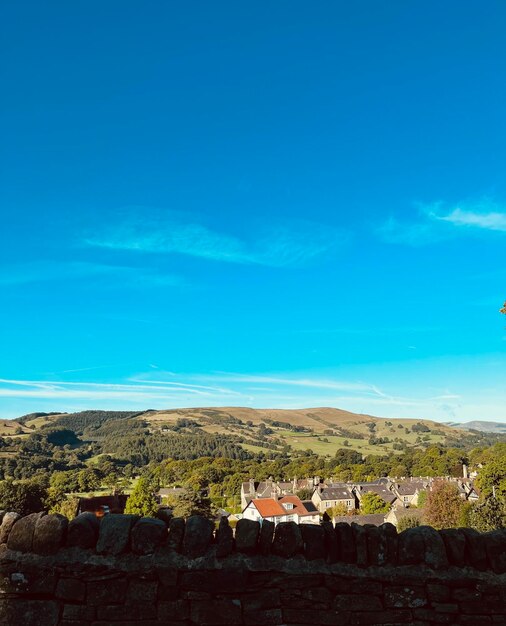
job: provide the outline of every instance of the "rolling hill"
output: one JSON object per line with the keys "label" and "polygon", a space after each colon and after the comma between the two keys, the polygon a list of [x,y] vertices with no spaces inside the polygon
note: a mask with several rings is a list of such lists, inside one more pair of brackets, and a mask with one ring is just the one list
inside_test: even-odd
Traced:
{"label": "rolling hill", "polygon": [[149,436],[205,434],[213,436],[225,436],[248,452],[262,452],[266,453],[308,451],[332,457],[337,449],[345,447],[367,454],[385,455],[434,444],[465,446],[486,444],[487,436],[469,432],[461,427],[427,420],[383,418],[326,407],[302,409],[254,409],[246,407],[200,407],[138,412],[116,411],[86,411],[70,414],[31,414],[12,421],[4,420],[3,436],[27,437],[31,433],[59,429],[71,430],[84,441],[114,441],[115,432],[120,437],[133,433],[144,433]]}

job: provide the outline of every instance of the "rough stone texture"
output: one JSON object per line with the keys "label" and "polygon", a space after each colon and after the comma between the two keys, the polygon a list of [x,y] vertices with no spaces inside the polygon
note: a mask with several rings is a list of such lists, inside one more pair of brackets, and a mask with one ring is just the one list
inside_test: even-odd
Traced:
{"label": "rough stone texture", "polygon": [[339,557],[339,549],[338,538],[333,526],[332,522],[323,522],[322,527],[324,531],[324,549],[326,557],[327,562],[332,564],[338,561]]}
{"label": "rough stone texture", "polygon": [[466,542],[466,547],[465,552],[466,558],[466,562],[476,569],[485,570],[488,564],[485,537],[475,530],[468,528],[463,528],[459,531],[465,536]]}
{"label": "rough stone texture", "polygon": [[167,526],[163,520],[152,518],[142,518],[136,522],[131,531],[131,549],[135,554],[144,555],[151,554],[167,540]]}
{"label": "rough stone texture", "polygon": [[[506,585],[506,574],[452,566],[436,569],[427,565],[426,543],[434,536],[423,531],[415,535],[423,539],[421,562],[415,565],[388,565],[359,567],[355,564],[329,563],[322,558],[310,560],[300,552],[289,559],[259,554],[251,555],[235,551],[217,560],[215,545],[202,557],[196,560],[164,548],[144,557],[128,553],[117,555],[101,555],[76,548],[67,548],[46,556],[11,551],[4,545],[0,551],[0,624],[8,626],[217,626],[222,624],[248,626],[332,626],[389,625],[436,626],[441,623],[456,626],[490,626],[506,623],[506,603],[503,598]],[[305,535],[305,547],[319,536],[321,544],[325,546],[325,527],[299,529],[301,537],[291,535],[292,548]],[[500,531],[480,536],[490,553],[504,550],[506,535]],[[378,534],[388,537],[388,530],[364,527],[364,536],[376,547]],[[285,540],[294,527],[286,523],[282,535]]]}
{"label": "rough stone texture", "polygon": [[104,517],[100,524],[99,535],[96,550],[99,553],[116,555],[126,551],[129,546],[131,530],[136,521],[139,519],[137,515],[129,515],[111,514]]}
{"label": "rough stone texture", "polygon": [[17,599],[19,600],[0,600],[0,623],[3,626],[56,626],[58,623],[59,612],[58,603],[51,601]]}
{"label": "rough stone texture", "polygon": [[57,514],[46,515],[38,519],[36,523],[33,539],[33,552],[40,554],[52,554],[57,552],[65,543],[66,536],[68,525],[68,521],[65,516]]}
{"label": "rough stone texture", "polygon": [[231,554],[234,548],[234,540],[233,531],[229,524],[228,519],[224,516],[220,518],[219,526],[216,533],[216,539],[217,549],[216,554],[218,558],[222,558]]}
{"label": "rough stone texture", "polygon": [[272,553],[282,557],[289,558],[303,551],[303,542],[300,527],[294,522],[280,522],[275,529],[274,538],[272,546]]}
{"label": "rough stone texture", "polygon": [[245,519],[240,519],[237,523],[235,533],[235,543],[237,552],[252,553],[256,551],[260,529],[260,524],[256,521]]}
{"label": "rough stone texture", "polygon": [[355,563],[357,554],[356,552],[355,534],[351,526],[346,523],[342,522],[335,525],[335,532],[337,539],[340,558],[344,563]]}
{"label": "rough stone texture", "polygon": [[274,523],[268,520],[264,520],[262,524],[259,536],[259,540],[258,544],[260,553],[264,555],[269,555],[272,549],[272,544],[274,535],[275,525]]}
{"label": "rough stone texture", "polygon": [[485,543],[488,560],[494,572],[498,574],[502,574],[506,572],[506,535],[504,530],[496,530],[485,535]]}
{"label": "rough stone texture", "polygon": [[3,514],[2,523],[0,529],[0,544],[3,544],[7,543],[8,537],[14,525],[21,517],[18,513],[12,512],[7,512]]}
{"label": "rough stone texture", "polygon": [[67,546],[72,547],[79,547],[85,549],[95,548],[98,537],[100,523],[96,516],[91,513],[83,513],[78,516],[69,522],[67,534]]}
{"label": "rough stone texture", "polygon": [[171,518],[169,525],[169,532],[167,544],[169,548],[177,551],[181,550],[185,529],[185,522],[184,518]]}
{"label": "rough stone texture", "polygon": [[391,564],[396,564],[398,557],[398,536],[396,527],[390,523],[384,523],[379,527],[383,539],[386,543],[386,563]]}
{"label": "rough stone texture", "polygon": [[448,560],[444,542],[440,534],[433,528],[429,526],[421,526],[413,529],[423,537],[425,552],[425,562],[429,567],[433,567],[435,569],[440,569],[448,566]]}
{"label": "rough stone texture", "polygon": [[196,558],[204,555],[212,540],[213,536],[213,527],[212,522],[200,516],[189,516],[186,523],[183,541],[183,553],[191,558]]}
{"label": "rough stone texture", "polygon": [[306,559],[311,560],[321,559],[325,558],[325,532],[322,526],[314,524],[303,524],[299,526],[304,544],[304,552]]}
{"label": "rough stone texture", "polygon": [[45,514],[43,513],[33,513],[18,520],[14,525],[8,537],[7,546],[10,550],[15,550],[23,552],[28,552],[32,551],[33,545],[33,538],[37,521]]}
{"label": "rough stone texture", "polygon": [[450,564],[460,567],[464,566],[465,562],[465,555],[466,539],[464,534],[458,529],[445,529],[438,531],[444,542],[448,560]]}
{"label": "rough stone texture", "polygon": [[356,549],[356,564],[363,567],[366,566],[368,561],[367,544],[367,528],[366,528],[355,523],[352,523],[351,525],[354,536]]}
{"label": "rough stone texture", "polygon": [[417,528],[410,528],[412,529],[407,529],[400,533],[398,537],[398,560],[401,565],[412,565],[421,563],[424,559],[425,549],[425,544],[423,535],[417,531]]}

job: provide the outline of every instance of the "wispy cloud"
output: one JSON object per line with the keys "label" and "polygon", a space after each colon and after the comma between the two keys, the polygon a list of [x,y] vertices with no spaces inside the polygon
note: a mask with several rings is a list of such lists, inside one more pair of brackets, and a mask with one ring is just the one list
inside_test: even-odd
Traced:
{"label": "wispy cloud", "polygon": [[4,266],[0,269],[0,286],[6,287],[41,282],[60,281],[86,279],[96,285],[98,281],[126,284],[132,286],[174,286],[182,284],[182,279],[178,276],[157,271],[152,269],[73,261],[62,262],[52,261],[43,261],[35,263],[29,263]]}
{"label": "wispy cloud", "polygon": [[149,408],[162,409],[187,407],[242,406],[295,409],[326,406],[386,417],[404,417],[444,420],[456,417],[460,420],[473,419],[478,414],[496,420],[504,405],[504,394],[502,390],[483,390],[481,401],[477,396],[470,396],[467,388],[461,393],[444,387],[427,389],[425,394],[393,393],[372,381],[349,380],[306,374],[286,374],[217,372],[209,374],[183,374],[151,369],[119,382],[97,382],[81,381],[0,379],[0,406],[11,406],[12,416],[35,410],[55,410],[68,411],[92,408],[112,409],[116,408],[140,410]]}
{"label": "wispy cloud", "polygon": [[489,230],[506,232],[506,212],[487,212],[481,213],[471,210],[467,210],[457,207],[446,215],[434,215],[434,218],[443,221],[450,223],[456,226],[460,226],[484,229]]}
{"label": "wispy cloud", "polygon": [[267,232],[252,228],[249,235],[240,237],[211,228],[195,219],[188,218],[179,213],[170,211],[147,218],[145,215],[130,214],[120,222],[106,227],[101,232],[90,234],[84,237],[84,243],[88,246],[136,252],[166,254],[181,254],[216,261],[243,264],[254,264],[275,267],[300,267],[310,263],[316,259],[341,248],[349,235],[341,231],[310,222],[293,222],[282,227],[271,226]]}
{"label": "wispy cloud", "polygon": [[474,203],[462,203],[458,205],[448,206],[441,202],[436,202],[429,204],[418,205],[418,218],[410,221],[401,221],[391,215],[385,222],[377,227],[377,232],[381,239],[388,243],[418,246],[436,243],[453,238],[465,232],[469,233],[473,232],[486,231],[506,232],[506,208],[489,200],[484,200]]}

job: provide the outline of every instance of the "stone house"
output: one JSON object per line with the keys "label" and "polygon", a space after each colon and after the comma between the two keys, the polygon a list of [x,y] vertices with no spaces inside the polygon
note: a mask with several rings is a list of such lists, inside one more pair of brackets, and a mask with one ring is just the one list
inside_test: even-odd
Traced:
{"label": "stone house", "polygon": [[319,487],[314,490],[311,500],[317,509],[322,513],[328,509],[342,504],[348,510],[352,510],[356,508],[356,499],[351,489],[347,485],[336,487]]}
{"label": "stone house", "polygon": [[265,520],[271,521],[277,524],[281,522],[293,521],[299,524],[318,524],[320,520],[318,511],[311,501],[301,501],[297,496],[291,495],[279,499],[271,498],[263,498],[251,500],[244,509],[242,513],[243,518],[261,522]]}

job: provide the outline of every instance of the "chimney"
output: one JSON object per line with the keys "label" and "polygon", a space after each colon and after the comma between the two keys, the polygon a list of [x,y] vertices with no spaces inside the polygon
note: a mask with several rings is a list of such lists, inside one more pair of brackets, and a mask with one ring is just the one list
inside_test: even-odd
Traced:
{"label": "chimney", "polygon": [[250,484],[249,491],[250,495],[255,495],[255,486],[254,479],[250,479],[249,484]]}
{"label": "chimney", "polygon": [[463,464],[462,468],[463,472],[463,478],[466,479],[468,478],[468,469],[466,464]]}

